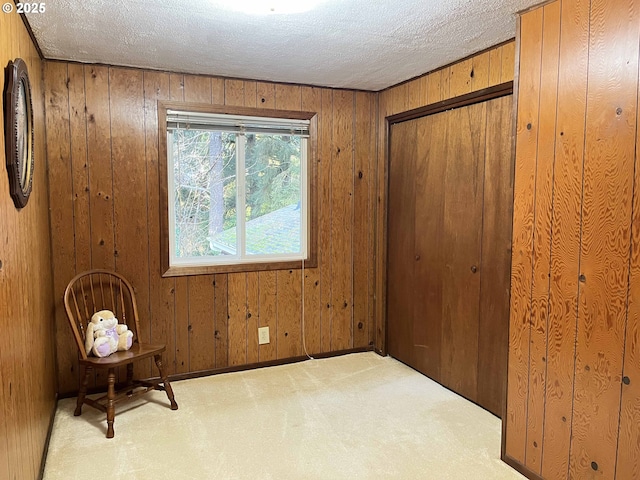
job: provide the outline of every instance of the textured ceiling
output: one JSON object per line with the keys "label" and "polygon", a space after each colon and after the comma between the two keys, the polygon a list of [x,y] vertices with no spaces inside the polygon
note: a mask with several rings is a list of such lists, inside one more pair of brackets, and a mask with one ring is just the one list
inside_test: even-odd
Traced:
{"label": "textured ceiling", "polygon": [[[45,58],[141,67],[164,70],[367,90],[379,90],[426,72],[515,36],[516,12],[539,2],[530,0],[316,0],[316,7],[304,12],[286,13],[281,0],[231,0],[231,6],[224,7],[221,0],[57,0],[47,2],[45,13],[30,13],[27,17]],[[237,10],[243,2],[273,6],[273,11],[249,14]],[[293,1],[298,8],[305,0]]]}

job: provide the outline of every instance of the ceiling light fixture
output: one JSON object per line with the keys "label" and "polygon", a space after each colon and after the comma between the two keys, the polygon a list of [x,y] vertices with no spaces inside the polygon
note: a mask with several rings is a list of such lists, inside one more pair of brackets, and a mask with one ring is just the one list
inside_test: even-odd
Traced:
{"label": "ceiling light fixture", "polygon": [[290,14],[303,13],[313,9],[325,0],[214,0],[214,3],[226,9],[232,10],[248,14]]}

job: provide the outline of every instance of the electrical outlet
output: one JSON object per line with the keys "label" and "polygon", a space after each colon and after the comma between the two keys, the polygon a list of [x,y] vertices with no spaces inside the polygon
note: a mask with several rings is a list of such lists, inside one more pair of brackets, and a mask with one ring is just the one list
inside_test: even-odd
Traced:
{"label": "electrical outlet", "polygon": [[258,328],[258,332],[259,342],[260,345],[270,343],[269,336],[269,328],[267,325],[266,327],[262,327]]}

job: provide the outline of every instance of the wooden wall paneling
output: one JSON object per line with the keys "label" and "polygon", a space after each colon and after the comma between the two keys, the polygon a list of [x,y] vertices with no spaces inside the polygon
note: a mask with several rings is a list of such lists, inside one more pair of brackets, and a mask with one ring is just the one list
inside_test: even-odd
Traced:
{"label": "wooden wall paneling", "polygon": [[501,83],[502,73],[502,57],[503,45],[498,47],[494,48],[489,51],[489,86],[497,85]]}
{"label": "wooden wall paneling", "polygon": [[505,384],[508,337],[511,245],[511,231],[513,200],[513,177],[512,136],[504,133],[513,131],[512,96],[507,96],[487,102],[484,185],[482,232],[482,248],[480,269],[481,275],[478,344],[478,379],[477,402],[501,418],[504,413]]}
{"label": "wooden wall paneling", "polygon": [[[88,120],[87,129],[87,155],[90,160],[89,175],[90,203],[91,212],[90,219],[90,228],[92,237],[91,254],[92,268],[98,268],[115,269],[114,205],[113,200],[113,172],[111,154],[111,132],[109,96],[109,68],[101,66],[85,67],[85,88],[87,116]],[[102,387],[106,386],[107,380],[105,372],[95,371],[95,384]]]}
{"label": "wooden wall paneling", "polygon": [[228,274],[228,307],[229,311],[228,320],[228,344],[229,366],[241,365],[246,363],[247,332],[246,319],[247,312],[246,305],[246,291],[247,287],[246,280],[246,274],[242,273]]}
{"label": "wooden wall paneling", "polygon": [[[438,70],[427,75],[427,104],[435,103],[442,100],[441,86],[442,76],[442,71]],[[383,154],[385,152],[379,152],[379,154]]]}
{"label": "wooden wall paneling", "polygon": [[[152,342],[166,345],[166,350],[163,356],[163,361],[168,372],[175,373],[175,329],[174,325],[175,313],[175,278],[161,278],[160,221],[160,195],[164,195],[159,184],[158,133],[157,101],[169,99],[170,91],[170,76],[164,73],[144,71],[143,75],[145,124],[145,154],[147,166],[148,216],[148,227],[149,295],[148,313],[150,320],[150,338]],[[142,309],[146,306],[138,305]]]}
{"label": "wooden wall paneling", "polygon": [[259,274],[259,327],[269,326],[270,338],[270,343],[259,345],[258,354],[260,362],[275,360],[277,357],[277,343],[278,339],[277,328],[277,275],[275,271],[261,271]]}
{"label": "wooden wall paneling", "polygon": [[[16,209],[10,197],[7,179],[4,138],[0,140],[0,172],[5,180],[0,185],[0,230],[2,237],[2,246],[0,272],[0,326],[5,337],[0,359],[0,477],[13,479],[37,478],[51,416],[55,407],[55,371],[54,344],[60,340],[66,327],[66,318],[57,312],[52,290],[51,256],[49,208],[45,132],[45,123],[53,120],[44,116],[44,101],[49,101],[62,112],[59,128],[54,133],[54,137],[63,138],[67,143],[50,147],[57,154],[56,161],[68,160],[58,177],[61,183],[57,192],[71,188],[73,181],[70,162],[69,125],[66,65],[62,70],[56,86],[43,92],[42,71],[43,65],[18,13],[3,15],[0,19],[0,60],[4,64],[21,57],[26,63],[31,83],[34,127],[34,151],[35,163],[32,193],[28,204],[21,210]],[[70,220],[65,226],[71,226],[70,243],[64,251],[71,255],[65,259],[73,273],[74,264],[73,237],[73,203],[71,190],[60,198],[62,208],[56,214],[56,226],[62,226],[61,220]],[[53,331],[54,335],[32,336],[31,331]],[[63,289],[67,279],[57,278],[54,285]],[[69,370],[72,375],[76,370],[72,363]]]}
{"label": "wooden wall paneling", "polygon": [[529,373],[528,369],[530,338],[532,271],[532,260],[531,256],[534,224],[536,158],[537,152],[540,75],[540,63],[542,48],[543,13],[541,8],[521,18],[520,30],[521,36],[520,46],[521,50],[519,80],[519,92],[527,92],[526,96],[521,93],[518,101],[516,130],[517,134],[514,192],[512,259],[508,373],[506,453],[519,463],[525,464],[527,420],[527,405],[529,390]]}
{"label": "wooden wall paneling", "polygon": [[244,106],[244,80],[224,79],[225,89],[225,95],[224,104],[232,106]]}
{"label": "wooden wall paneling", "polygon": [[[592,2],[590,16],[589,59],[587,100],[580,267],[581,278],[578,307],[578,323],[570,468],[570,477],[589,478],[597,471],[598,478],[614,479],[621,395],[621,383],[628,286],[630,241],[629,222],[631,212],[636,129],[639,40],[640,36],[640,10],[633,0],[612,0],[606,3]],[[616,58],[614,69],[611,58]]]}
{"label": "wooden wall paneling", "polygon": [[371,107],[370,102],[371,94],[360,92],[355,94],[355,129],[353,183],[353,235],[352,239],[353,259],[353,327],[353,347],[366,347],[368,343],[368,299],[369,295],[368,284],[368,268],[370,261],[370,253],[368,248],[370,219],[372,214],[369,204],[369,170],[368,166],[371,156],[369,151],[371,131]]}
{"label": "wooden wall paneling", "polygon": [[388,136],[388,126],[387,121],[389,96],[388,91],[383,91],[378,96],[378,132],[377,147],[378,157],[376,167],[376,182],[375,251],[375,318],[374,341],[375,349],[382,354],[387,354],[386,338],[387,334],[386,307],[387,284],[386,280],[387,274],[387,242],[388,182],[388,171],[389,167],[387,147],[389,141]]}
{"label": "wooden wall paneling", "polygon": [[[635,166],[631,223],[631,248],[628,309],[625,337],[620,420],[617,446],[616,471],[616,478],[624,479],[629,478],[640,478],[640,312],[639,308],[640,292],[640,221],[637,216],[640,211],[640,148],[640,142],[636,138]],[[640,94],[638,100],[640,105]]]}
{"label": "wooden wall paneling", "polygon": [[[320,268],[305,268],[304,275],[304,309],[303,313],[304,325],[304,339],[306,344],[307,352],[311,354],[321,352],[321,331],[320,272]],[[301,92],[302,100],[301,107],[303,111],[317,112],[319,118],[321,114],[322,106],[322,93],[321,89],[313,87],[303,87]],[[319,218],[320,202],[310,208],[316,208],[316,218]],[[316,155],[319,155],[318,148],[316,146]],[[319,157],[314,159],[318,163]],[[321,234],[317,232],[318,237]],[[320,187],[316,184],[316,188]]]}
{"label": "wooden wall paneling", "polygon": [[376,276],[376,220],[378,216],[377,199],[377,171],[379,155],[377,150],[378,134],[378,130],[385,127],[378,120],[378,107],[379,95],[372,95],[371,99],[370,120],[372,127],[370,131],[370,154],[368,166],[369,184],[369,198],[370,218],[368,249],[369,254],[368,271],[368,343],[370,347],[375,347],[375,325],[376,321],[375,310]]}
{"label": "wooden wall paneling", "polygon": [[318,231],[319,235],[318,265],[320,270],[321,322],[321,352],[327,352],[331,350],[332,326],[331,320],[333,308],[331,304],[332,300],[332,258],[331,253],[332,231],[332,179],[333,109],[334,91],[324,89],[322,93],[322,108],[319,123],[319,131],[318,198],[320,206]]}
{"label": "wooden wall paneling", "polygon": [[449,95],[451,98],[472,92],[472,82],[473,58],[469,58],[467,59],[449,66],[450,75]]}
{"label": "wooden wall paneling", "polygon": [[353,140],[354,92],[336,91],[334,95],[333,150],[333,162],[331,174],[332,190],[331,252],[332,264],[332,298],[331,302],[333,309],[332,320],[331,349],[338,350],[352,348],[353,330],[353,211],[353,168],[354,146]]}
{"label": "wooden wall paneling", "polygon": [[247,286],[247,362],[249,364],[258,362],[259,357],[258,328],[260,324],[259,315],[260,311],[259,304],[259,277],[258,272],[248,272],[246,276]]}
{"label": "wooden wall paneling", "polygon": [[526,466],[535,473],[541,474],[543,439],[545,386],[546,382],[546,359],[549,303],[549,288],[551,272],[551,235],[554,158],[555,143],[549,140],[555,138],[560,26],[560,2],[555,2],[542,7],[543,21],[540,90],[539,122],[535,192],[535,212],[532,256],[533,260],[529,370],[529,391],[527,411],[527,429]]}
{"label": "wooden wall paneling", "polygon": [[[302,324],[301,320],[302,306],[301,300],[302,278],[300,270],[283,270],[277,271],[277,349],[277,359],[300,355],[302,351]],[[300,111],[302,102],[301,87],[292,85],[275,84],[275,103],[276,109]]]}
{"label": "wooden wall paneling", "polygon": [[550,278],[546,384],[542,471],[543,478],[558,479],[568,476],[568,467],[573,405],[573,386],[578,288],[582,188],[585,114],[588,57],[589,1],[564,0],[561,4],[561,16],[556,118],[553,215],[552,220],[551,273]]}
{"label": "wooden wall paneling", "polygon": [[210,78],[211,84],[211,103],[218,105],[223,105],[225,96],[225,86],[224,79],[220,78]]}
{"label": "wooden wall paneling", "polygon": [[477,91],[489,87],[489,74],[490,54],[490,50],[472,57],[471,91]]}
{"label": "wooden wall paneling", "polygon": [[393,114],[405,111],[409,109],[409,87],[408,83],[403,83],[390,89],[389,88],[390,100],[388,104],[390,109],[387,114]]}
{"label": "wooden wall paneling", "polygon": [[450,91],[451,71],[451,67],[446,67],[441,70],[441,83],[440,81],[441,100],[445,100],[451,98]]}
{"label": "wooden wall paneling", "polygon": [[302,355],[301,308],[300,302],[302,285],[299,270],[281,270],[276,272],[277,284],[277,295],[276,299],[277,311],[277,334],[276,357],[280,359]]}
{"label": "wooden wall paneling", "polygon": [[72,193],[73,176],[71,169],[70,134],[67,81],[68,75],[66,64],[47,62],[45,65],[46,87],[45,91],[47,142],[47,155],[49,171],[49,191],[51,208],[50,221],[52,232],[52,250],[57,253],[52,258],[56,318],[55,323],[57,371],[61,373],[58,385],[59,393],[70,392],[78,387],[78,367],[77,350],[62,302],[63,293],[69,280],[75,275],[74,262],[70,261],[75,255],[75,247],[73,239],[73,229],[68,227],[73,224],[74,207]]}
{"label": "wooden wall paneling", "polygon": [[257,102],[258,109],[259,108],[275,109],[275,85],[272,83],[268,83],[258,82],[256,86]]}
{"label": "wooden wall paneling", "polygon": [[502,51],[501,68],[500,83],[504,83],[514,80],[515,60],[515,42],[510,42],[505,44],[501,46]]}
{"label": "wooden wall paneling", "polygon": [[407,109],[413,109],[425,104],[426,100],[426,76],[422,76],[412,80],[407,83]]}
{"label": "wooden wall paneling", "polygon": [[189,359],[190,371],[196,371],[209,370],[215,368],[215,322],[214,318],[215,306],[214,299],[215,275],[199,275],[188,278],[189,296],[190,340],[189,345]]}
{"label": "wooden wall paneling", "polygon": [[87,156],[87,125],[85,95],[85,79],[84,66],[77,64],[68,64],[68,73],[69,115],[70,123],[69,127],[71,151],[71,164],[73,183],[72,191],[74,208],[74,216],[73,227],[75,242],[75,265],[76,273],[91,269],[91,253],[92,247],[90,217],[90,193],[88,172],[89,168],[89,160]]}
{"label": "wooden wall paneling", "polygon": [[[410,301],[413,305],[413,346],[421,351],[415,356],[415,364],[419,370],[435,380],[440,381],[443,299],[443,244],[444,210],[444,183],[447,162],[433,152],[447,152],[447,124],[446,115],[435,114],[415,120],[417,129],[414,141],[417,147],[415,168],[413,178],[409,177],[406,181],[415,184],[414,227],[413,225],[415,248],[413,288],[408,291]],[[411,138],[404,141],[412,142]]]}
{"label": "wooden wall paneling", "polygon": [[[260,324],[259,313],[260,313],[259,302],[259,277],[258,272],[247,272],[247,363],[257,363],[259,358],[258,329]],[[257,100],[257,82],[245,81],[245,92],[244,107],[258,107]]]}
{"label": "wooden wall paneling", "polygon": [[[148,215],[147,167],[145,159],[144,116],[144,95],[143,74],[140,70],[126,69],[111,69],[109,77],[109,92],[111,120],[112,144],[114,225],[116,269],[128,279],[134,287],[136,298],[142,308],[139,311],[141,332],[136,332],[141,341],[150,342],[150,325],[148,313],[149,297],[149,272],[148,255],[140,255],[140,243],[148,250]],[[149,374],[150,362],[141,362],[134,366],[134,375],[139,376]],[[126,378],[126,370],[122,369],[121,378]],[[126,318],[119,321],[126,322]],[[137,241],[131,242],[134,237]]]}
{"label": "wooden wall paneling", "polygon": [[[477,274],[481,261],[482,207],[484,181],[484,152],[486,129],[486,103],[481,103],[443,113],[447,118],[447,145],[444,153],[433,152],[434,156],[447,157],[447,162],[444,183],[444,218],[442,259],[448,265],[443,274],[443,322],[441,352],[441,381],[445,385],[473,401],[477,399],[477,381],[479,302],[469,302],[468,298],[479,299],[481,273]],[[468,331],[476,332],[469,336]]]}
{"label": "wooden wall paneling", "polygon": [[214,316],[215,328],[214,332],[215,344],[215,364],[216,368],[223,368],[229,366],[229,324],[230,316],[228,296],[228,286],[229,276],[226,274],[215,275],[214,294]]}

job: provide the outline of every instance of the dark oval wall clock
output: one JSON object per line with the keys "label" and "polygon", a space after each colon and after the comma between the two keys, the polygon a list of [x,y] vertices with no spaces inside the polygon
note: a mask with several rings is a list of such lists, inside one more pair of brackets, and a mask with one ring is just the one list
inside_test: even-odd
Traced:
{"label": "dark oval wall clock", "polygon": [[5,71],[4,117],[5,133],[6,162],[10,188],[10,193],[15,205],[19,209],[26,205],[32,189],[34,162],[34,146],[33,115],[30,83],[26,63],[19,58],[9,63]]}

